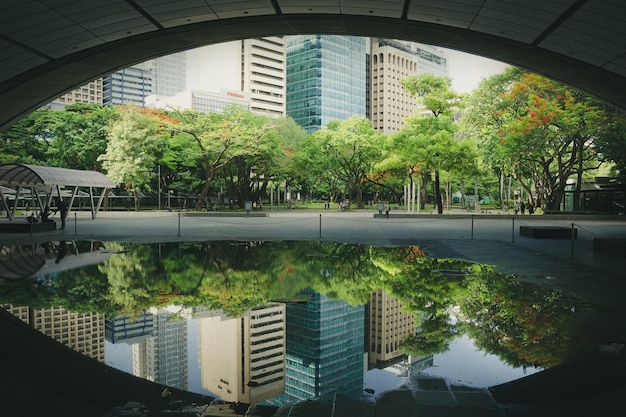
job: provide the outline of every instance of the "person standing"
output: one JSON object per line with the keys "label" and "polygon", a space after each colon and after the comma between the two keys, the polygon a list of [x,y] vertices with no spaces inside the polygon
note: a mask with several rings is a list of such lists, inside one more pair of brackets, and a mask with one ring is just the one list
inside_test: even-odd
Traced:
{"label": "person standing", "polygon": [[526,206],[525,207],[525,202],[522,200],[520,204],[520,212],[523,216],[525,214],[525,210]]}
{"label": "person standing", "polygon": [[387,219],[389,218],[389,214],[390,208],[389,204],[386,202],[384,206],[384,208],[385,218]]}
{"label": "person standing", "polygon": [[58,204],[58,210],[60,214],[61,224],[61,228],[59,229],[64,230],[65,228],[66,220],[68,213],[68,207],[66,203],[64,201],[60,200]]}
{"label": "person standing", "polygon": [[518,201],[515,201],[514,206],[514,211],[515,215],[517,215],[519,211],[520,207],[520,205]]}

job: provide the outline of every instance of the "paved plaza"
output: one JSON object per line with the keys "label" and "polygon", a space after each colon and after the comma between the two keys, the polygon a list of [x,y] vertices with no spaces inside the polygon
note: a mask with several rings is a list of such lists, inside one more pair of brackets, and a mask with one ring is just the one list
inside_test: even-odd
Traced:
{"label": "paved plaza", "polygon": [[[297,210],[244,214],[226,216],[222,213],[137,212],[100,212],[95,220],[86,212],[72,213],[68,219],[66,229],[34,233],[1,233],[0,246],[20,245],[50,241],[90,240],[108,242],[158,242],[232,240],[316,240],[389,246],[406,245],[421,245],[430,256],[457,258],[495,265],[499,271],[519,275],[519,279],[561,288],[603,309],[592,321],[596,331],[607,335],[607,343],[626,344],[626,261],[623,255],[594,250],[594,239],[607,239],[619,246],[626,236],[626,221],[618,219],[596,219],[549,216],[471,215],[406,215],[396,210],[388,219],[375,217],[373,211],[315,211]],[[65,398],[74,398],[71,393],[64,393],[62,399],[55,399],[46,387],[47,381],[10,377],[7,383],[6,366],[0,370],[2,393],[28,393],[5,397],[5,403],[13,398],[23,401],[31,395],[35,401],[61,401]],[[19,333],[4,317],[0,317],[0,345],[4,358],[19,355],[24,349]],[[519,226],[576,228],[576,239],[538,239],[519,235]],[[622,386],[597,402],[587,404],[588,409],[599,411],[595,415],[610,415],[626,391]],[[33,369],[28,369],[28,361],[24,361],[24,373],[36,375],[42,372],[33,360]],[[91,375],[81,375],[77,370],[72,377],[89,379]],[[580,384],[595,384],[599,382],[581,380]],[[99,404],[94,408],[102,410],[103,405]]]}

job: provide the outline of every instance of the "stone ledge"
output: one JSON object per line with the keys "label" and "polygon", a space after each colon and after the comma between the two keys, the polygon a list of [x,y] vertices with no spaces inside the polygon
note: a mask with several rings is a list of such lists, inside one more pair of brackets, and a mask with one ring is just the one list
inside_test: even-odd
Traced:
{"label": "stone ledge", "polygon": [[[572,239],[572,227],[556,226],[520,226],[519,230],[520,236],[528,237],[538,239]],[[573,229],[574,235],[574,239],[578,238],[577,237],[577,229],[575,228]]]}
{"label": "stone ledge", "polygon": [[23,233],[52,231],[56,230],[56,222],[43,222],[32,223],[24,221],[11,221],[7,222],[0,222],[0,232],[9,233]]}
{"label": "stone ledge", "polygon": [[619,256],[626,257],[626,238],[614,238],[610,239],[606,238],[593,238],[593,252],[601,252],[605,254],[615,255]]}
{"label": "stone ledge", "polygon": [[181,215],[188,217],[268,217],[268,213],[262,212],[252,212],[248,213],[244,212],[182,212]]}

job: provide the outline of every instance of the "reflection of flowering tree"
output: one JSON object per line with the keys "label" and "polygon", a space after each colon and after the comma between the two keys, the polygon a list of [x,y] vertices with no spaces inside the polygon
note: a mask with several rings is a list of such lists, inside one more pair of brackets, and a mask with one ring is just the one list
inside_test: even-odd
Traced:
{"label": "reflection of flowering tree", "polygon": [[486,351],[497,355],[503,360],[513,366],[532,366],[551,367],[563,362],[572,353],[570,349],[575,346],[579,349],[585,349],[580,340],[573,344],[574,336],[567,325],[579,310],[575,300],[559,290],[519,283],[504,275],[495,275],[496,279],[484,280],[474,280],[470,295],[460,301],[462,327],[476,342],[477,346]]}

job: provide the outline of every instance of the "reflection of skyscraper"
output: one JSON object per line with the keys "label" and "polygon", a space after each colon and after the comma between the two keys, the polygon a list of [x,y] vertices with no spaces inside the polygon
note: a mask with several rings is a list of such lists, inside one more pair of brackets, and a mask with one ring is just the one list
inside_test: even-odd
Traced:
{"label": "reflection of skyscraper", "polygon": [[198,320],[200,353],[199,354],[203,388],[219,396],[222,400],[255,404],[283,393],[285,388],[285,304],[274,303],[266,306],[249,310],[242,318],[226,318],[218,316],[205,317]]}
{"label": "reflection of skyscraper", "polygon": [[150,313],[144,310],[141,315],[137,317],[123,316],[108,318],[105,321],[105,333],[106,339],[112,343],[125,343],[130,344],[137,343],[152,335],[154,320],[154,316]]}
{"label": "reflection of skyscraper", "polygon": [[187,351],[187,320],[178,316],[174,310],[158,309],[151,309],[150,312],[154,315],[153,336],[139,343],[133,345],[133,374],[140,377],[166,385],[187,390],[188,382]]}
{"label": "reflection of skyscraper", "polygon": [[312,295],[306,304],[287,304],[287,331],[286,390],[284,396],[271,400],[271,403],[278,405],[287,401],[295,401],[318,397],[337,392],[349,395],[361,395],[363,387],[363,370],[364,306],[351,306],[340,300],[331,300],[326,297],[308,290]]}
{"label": "reflection of skyscraper", "polygon": [[72,313],[60,307],[55,308],[29,308],[29,323],[37,330],[51,337],[78,352],[104,363],[104,317],[96,313]]}
{"label": "reflection of skyscraper", "polygon": [[405,313],[401,311],[403,305],[396,298],[392,297],[382,290],[378,290],[371,294],[369,306],[369,327],[368,331],[369,337],[368,343],[369,355],[369,366],[372,367],[384,368],[404,359],[405,355],[397,349],[402,337],[412,334],[416,332],[413,314]]}

